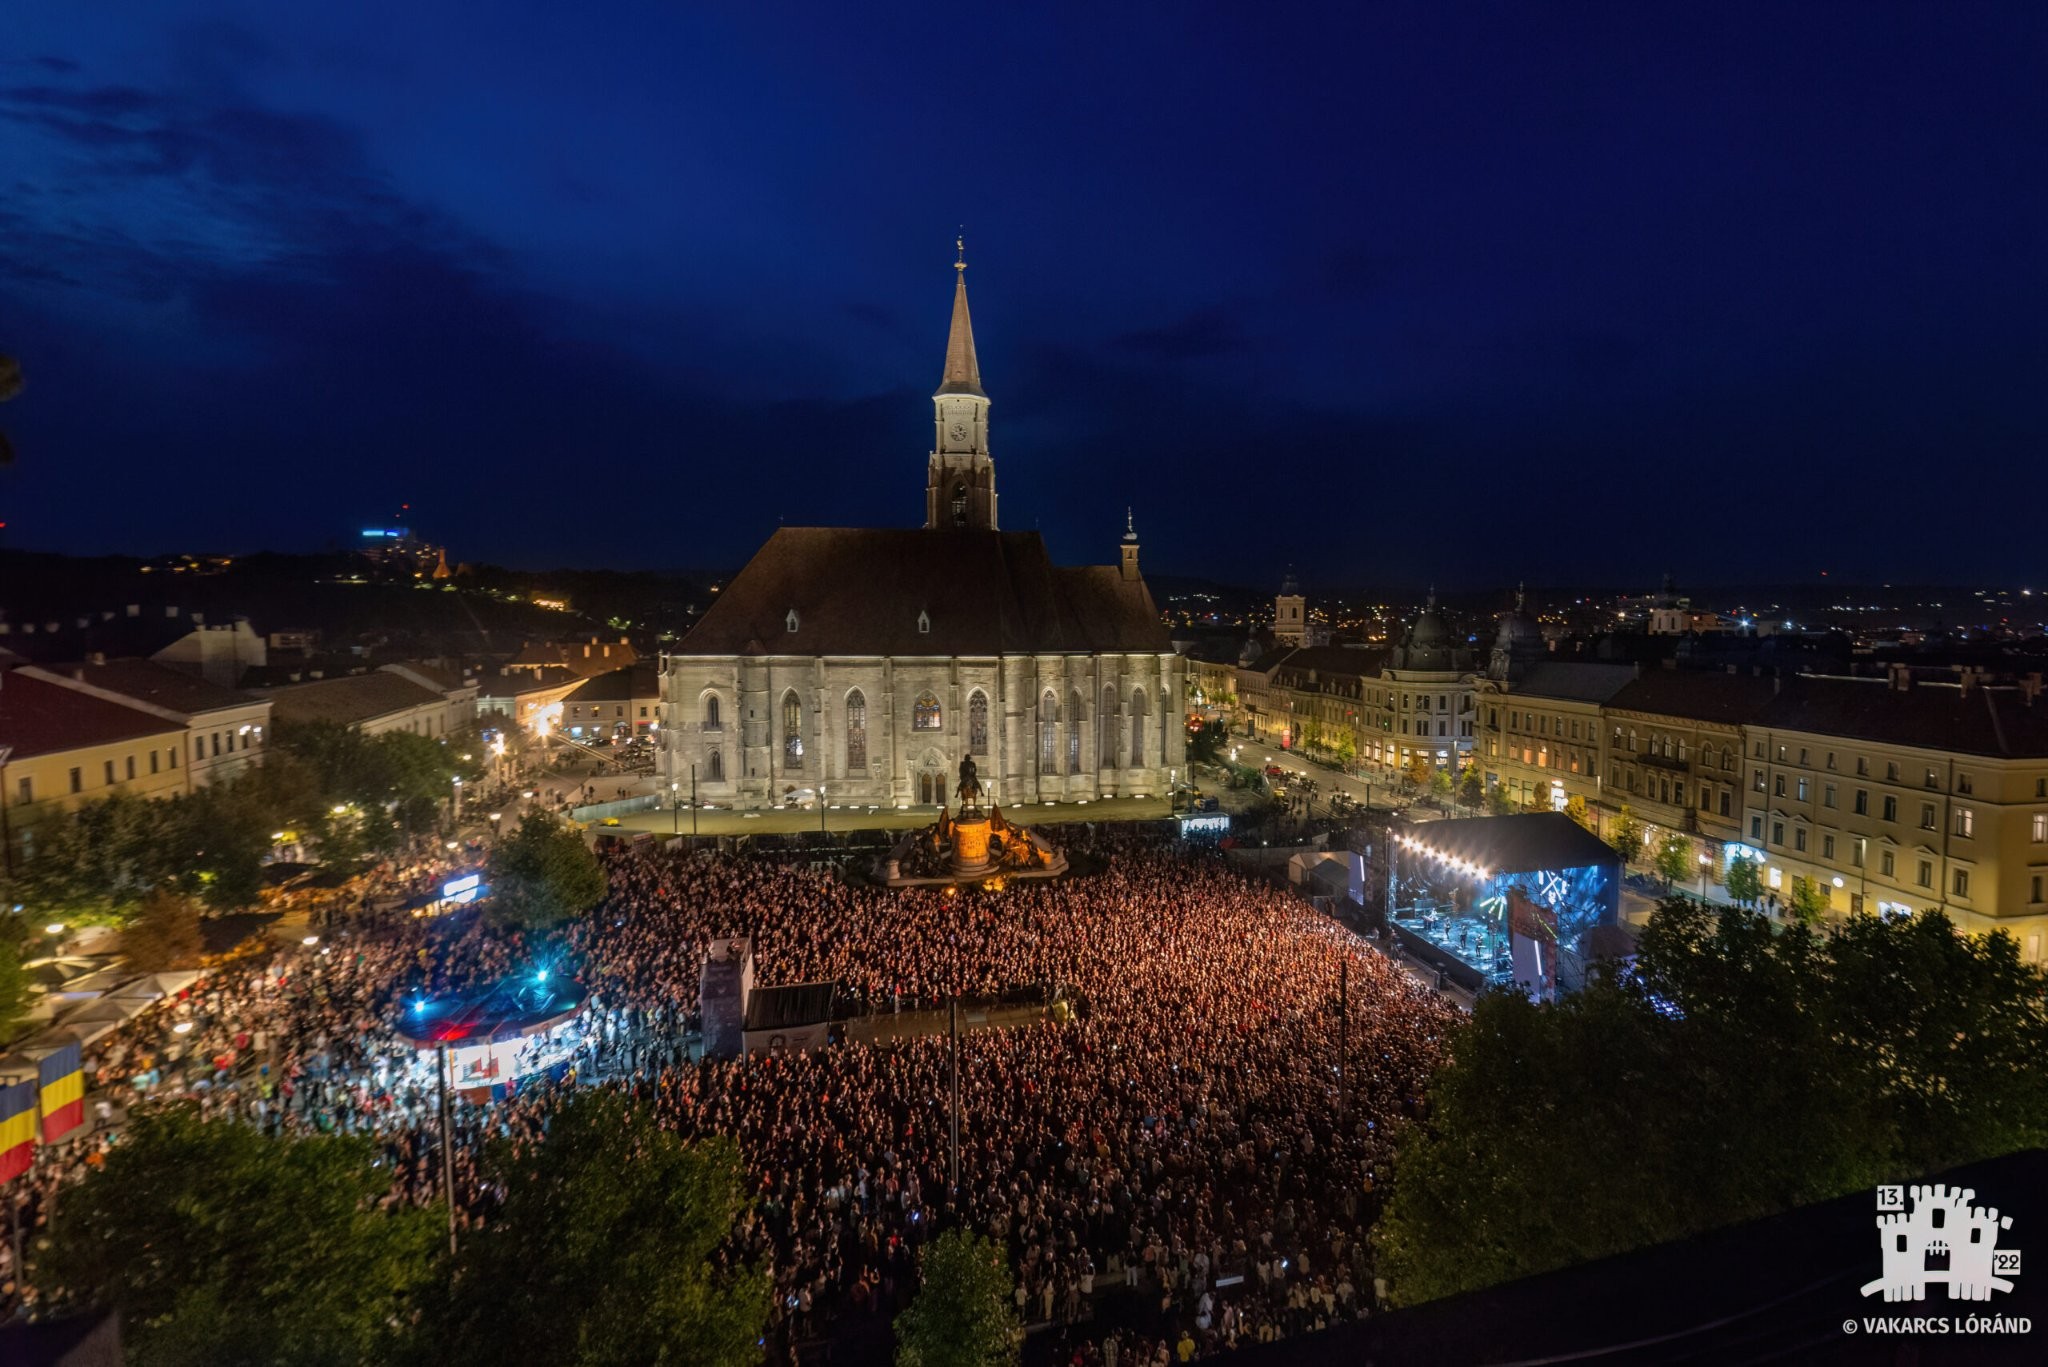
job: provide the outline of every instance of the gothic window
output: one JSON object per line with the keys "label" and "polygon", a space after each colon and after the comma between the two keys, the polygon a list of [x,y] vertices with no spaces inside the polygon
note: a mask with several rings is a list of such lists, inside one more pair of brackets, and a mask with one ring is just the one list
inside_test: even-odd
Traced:
{"label": "gothic window", "polygon": [[968,750],[970,754],[984,755],[988,754],[989,737],[988,702],[986,695],[977,690],[970,694],[968,702]]}
{"label": "gothic window", "polygon": [[1056,695],[1048,689],[1041,698],[1038,722],[1040,735],[1039,754],[1039,765],[1041,774],[1057,773],[1058,707]]}
{"label": "gothic window", "polygon": [[717,694],[707,694],[703,701],[703,729],[708,730],[721,730],[720,709],[720,700]]}
{"label": "gothic window", "polygon": [[923,731],[936,731],[942,728],[940,704],[933,694],[926,692],[920,694],[915,701],[913,711],[913,729]]}
{"label": "gothic window", "polygon": [[858,688],[848,694],[846,701],[846,767],[849,772],[865,771],[867,765],[866,740],[866,705],[864,695]]}
{"label": "gothic window", "polygon": [[799,628],[799,619],[796,610],[792,608],[788,612],[786,618],[786,631],[794,634]]}
{"label": "gothic window", "polygon": [[955,483],[952,495],[952,514],[955,526],[967,526],[967,495],[965,483]]}
{"label": "gothic window", "polygon": [[1082,710],[1081,695],[1076,691],[1070,694],[1069,714],[1067,721],[1067,751],[1068,773],[1078,775],[1081,771],[1081,733],[1080,729]]}
{"label": "gothic window", "polygon": [[721,751],[714,750],[709,753],[709,779],[714,782],[722,782],[724,778],[724,769]]}
{"label": "gothic window", "polygon": [[782,705],[783,748],[786,772],[801,772],[803,768],[802,709],[798,696],[794,690],[786,693]]}
{"label": "gothic window", "polygon": [[1144,749],[1147,714],[1147,700],[1143,689],[1134,689],[1132,696],[1130,763],[1134,768],[1144,765]]}
{"label": "gothic window", "polygon": [[1103,691],[1102,703],[1098,717],[1099,768],[1115,768],[1117,764],[1117,734],[1116,730],[1117,698],[1114,689],[1106,686]]}

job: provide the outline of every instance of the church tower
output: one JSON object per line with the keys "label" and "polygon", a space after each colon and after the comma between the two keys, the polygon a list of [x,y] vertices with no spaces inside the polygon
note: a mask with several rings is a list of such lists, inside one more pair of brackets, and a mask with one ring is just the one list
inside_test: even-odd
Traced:
{"label": "church tower", "polygon": [[1294,576],[1290,569],[1275,600],[1275,612],[1273,633],[1277,646],[1300,646],[1307,644],[1308,628],[1305,613],[1305,598],[1300,592]]}
{"label": "church tower", "polygon": [[994,469],[988,446],[988,413],[990,402],[981,385],[965,285],[964,243],[957,241],[956,286],[942,383],[934,394],[936,436],[928,462],[926,528],[967,527],[995,530],[998,526]]}

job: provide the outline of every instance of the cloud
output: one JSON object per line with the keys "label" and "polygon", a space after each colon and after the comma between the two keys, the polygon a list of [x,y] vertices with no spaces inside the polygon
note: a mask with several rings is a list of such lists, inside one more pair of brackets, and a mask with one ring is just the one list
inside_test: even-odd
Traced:
{"label": "cloud", "polygon": [[1149,359],[1174,363],[1209,359],[1240,353],[1249,348],[1240,317],[1231,310],[1218,305],[1193,312],[1160,327],[1126,332],[1114,338],[1111,344],[1117,350]]}

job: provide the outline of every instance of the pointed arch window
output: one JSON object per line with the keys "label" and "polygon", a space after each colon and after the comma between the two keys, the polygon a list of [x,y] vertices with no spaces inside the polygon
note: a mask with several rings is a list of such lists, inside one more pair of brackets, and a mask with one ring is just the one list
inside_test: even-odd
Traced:
{"label": "pointed arch window", "polygon": [[782,707],[783,752],[786,772],[797,773],[803,770],[804,745],[802,735],[802,709],[800,699],[795,691],[791,690],[784,695]]}
{"label": "pointed arch window", "polygon": [[1133,767],[1141,767],[1145,762],[1144,758],[1145,736],[1148,711],[1146,693],[1141,689],[1134,689],[1132,696],[1130,755],[1129,763]]}
{"label": "pointed arch window", "polygon": [[977,690],[970,695],[968,702],[968,750],[971,755],[986,755],[989,751],[989,729],[988,700],[985,694]]}
{"label": "pointed arch window", "polygon": [[1056,694],[1048,689],[1040,700],[1039,719],[1039,767],[1042,774],[1056,773],[1058,764],[1058,702]]}
{"label": "pointed arch window", "polygon": [[846,697],[846,767],[849,772],[863,771],[867,768],[866,704],[863,692],[855,688]]}
{"label": "pointed arch window", "polygon": [[964,527],[968,524],[967,507],[967,490],[964,482],[955,483],[952,493],[951,510],[955,526]]}
{"label": "pointed arch window", "polygon": [[704,730],[713,731],[722,729],[720,699],[716,693],[706,694],[703,701],[703,720],[702,725]]}
{"label": "pointed arch window", "polygon": [[923,692],[916,698],[913,709],[913,729],[920,731],[936,731],[942,728],[942,716],[939,701],[931,692]]}
{"label": "pointed arch window", "polygon": [[1117,742],[1116,717],[1118,712],[1116,692],[1113,687],[1105,686],[1103,690],[1100,710],[1098,716],[1098,765],[1102,768],[1117,768]]}
{"label": "pointed arch window", "polygon": [[714,750],[709,753],[709,779],[714,782],[722,782],[725,778],[722,751]]}
{"label": "pointed arch window", "polygon": [[1077,690],[1070,694],[1067,722],[1067,772],[1076,776],[1081,773],[1081,736],[1082,704],[1081,695]]}

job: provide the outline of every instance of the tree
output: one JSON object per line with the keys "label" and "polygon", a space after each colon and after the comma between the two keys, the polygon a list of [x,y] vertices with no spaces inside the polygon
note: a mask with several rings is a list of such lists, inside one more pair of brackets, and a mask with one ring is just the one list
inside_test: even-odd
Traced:
{"label": "tree", "polygon": [[123,1141],[63,1199],[63,1215],[33,1256],[35,1280],[60,1305],[89,1305],[119,1310],[132,1360],[157,1364],[273,1363],[340,1364],[393,1361],[403,1351],[407,1319],[424,1289],[439,1277],[440,1212],[378,1206],[391,1184],[376,1143],[365,1137],[267,1137],[253,1126],[203,1121],[193,1106],[131,1111]]}
{"label": "tree", "polygon": [[21,947],[12,938],[0,937],[0,1042],[9,1039],[13,1028],[27,1010],[31,994],[31,980],[22,965]]}
{"label": "tree", "polygon": [[1506,992],[1483,995],[1430,1088],[1426,1121],[1400,1136],[1390,1206],[1374,1235],[1393,1299],[1402,1305],[1660,1242],[2048,1141],[2048,1076],[2033,1062],[2048,1043],[2044,980],[2007,934],[1963,938],[1936,912],[1899,922],[1858,916],[1833,935],[1798,925],[1780,934],[1760,915],[1667,898],[1640,939],[1632,975],[1598,975],[1584,990],[1546,1006]]}
{"label": "tree", "polygon": [[1654,859],[1655,870],[1669,888],[1694,876],[1695,864],[1690,841],[1674,833],[1666,835],[1656,848]]}
{"label": "tree", "polygon": [[1594,830],[1594,823],[1583,795],[1573,794],[1567,798],[1563,813],[1576,824],[1590,832]]}
{"label": "tree", "polygon": [[1817,880],[1801,876],[1794,876],[1791,884],[1787,905],[1788,910],[1793,917],[1803,922],[1811,923],[1819,920],[1825,916],[1829,907],[1829,898],[1825,889]]}
{"label": "tree", "polygon": [[1625,868],[1642,858],[1644,846],[1644,826],[1633,815],[1629,804],[1623,803],[1610,827],[1609,843],[1619,856]]}
{"label": "tree", "polygon": [[1727,865],[1724,882],[1725,891],[1732,902],[1744,906],[1751,906],[1762,894],[1762,879],[1755,862],[1749,859],[1739,857],[1730,860]]}
{"label": "tree", "polygon": [[500,1142],[489,1153],[488,1166],[506,1194],[501,1210],[461,1248],[441,1355],[449,1363],[551,1362],[583,1367],[636,1367],[650,1362],[738,1366],[760,1362],[758,1342],[769,1310],[770,1278],[762,1265],[727,1266],[724,1248],[748,1203],[745,1170],[737,1149],[725,1138],[688,1142],[658,1124],[650,1108],[614,1092],[582,1092],[552,1115],[544,1144]]}
{"label": "tree", "polygon": [[543,812],[528,812],[513,837],[497,846],[490,857],[494,916],[502,920],[531,927],[547,926],[589,910],[606,894],[605,872],[579,834]]}
{"label": "tree", "polygon": [[1418,789],[1428,782],[1431,766],[1427,758],[1422,753],[1414,753],[1405,768],[1404,777],[1410,789]]}
{"label": "tree", "polygon": [[1431,770],[1429,782],[1430,792],[1440,805],[1450,798],[1454,785],[1453,777],[1447,768],[1438,767]]}
{"label": "tree", "polygon": [[121,932],[122,951],[135,967],[147,973],[196,966],[205,953],[197,906],[187,897],[163,888],[147,894],[139,910]]}
{"label": "tree", "polygon": [[896,1322],[897,1367],[1000,1367],[1017,1362],[1019,1326],[1013,1306],[1014,1284],[1003,1248],[992,1240],[965,1230],[944,1233],[926,1249],[923,1261],[923,1285],[915,1300]]}
{"label": "tree", "polygon": [[1517,807],[1505,784],[1497,784],[1486,793],[1490,814],[1497,816],[1515,814]]}
{"label": "tree", "polygon": [[1459,801],[1466,807],[1476,809],[1485,801],[1487,794],[1486,786],[1478,764],[1474,762],[1466,765],[1460,776],[1458,793]]}

